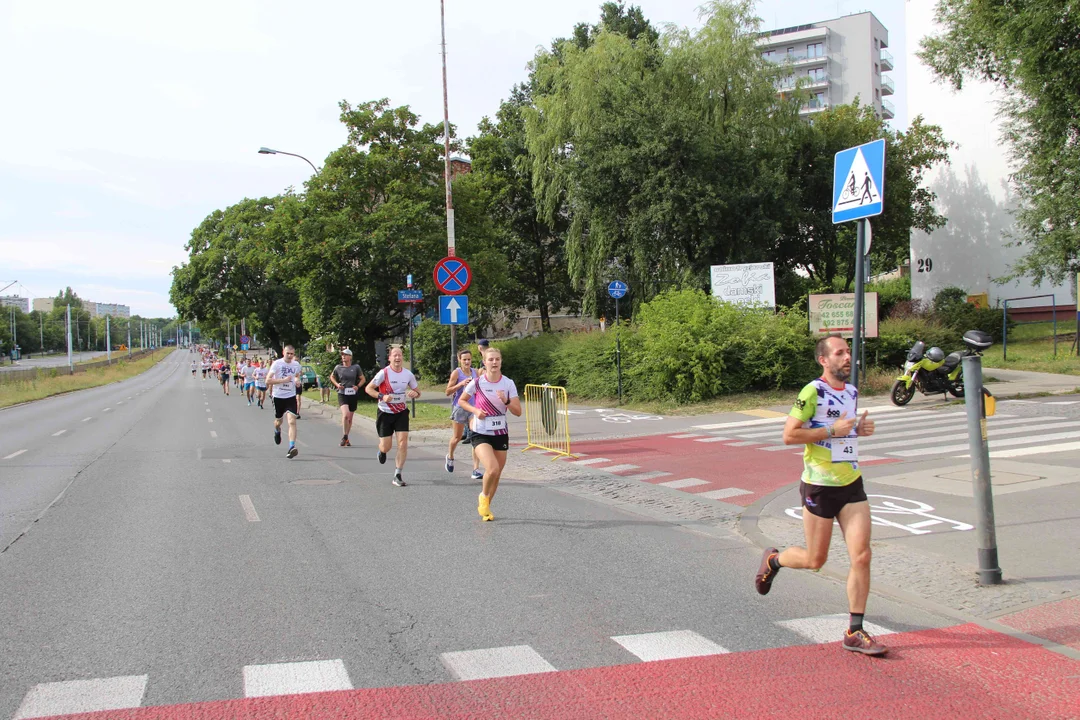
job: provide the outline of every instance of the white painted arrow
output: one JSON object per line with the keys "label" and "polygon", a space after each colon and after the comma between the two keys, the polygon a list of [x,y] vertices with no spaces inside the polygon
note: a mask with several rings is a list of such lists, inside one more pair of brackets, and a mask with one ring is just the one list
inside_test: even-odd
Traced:
{"label": "white painted arrow", "polygon": [[450,314],[451,323],[457,324],[458,320],[458,311],[462,308],[455,297],[448,302],[446,307]]}

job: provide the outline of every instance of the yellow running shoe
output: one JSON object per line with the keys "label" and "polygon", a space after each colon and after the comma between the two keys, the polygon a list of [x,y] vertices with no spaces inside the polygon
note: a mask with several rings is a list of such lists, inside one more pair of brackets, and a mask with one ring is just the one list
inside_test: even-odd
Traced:
{"label": "yellow running shoe", "polygon": [[490,511],[490,499],[481,493],[478,497],[478,513],[484,521],[492,521],[494,518]]}

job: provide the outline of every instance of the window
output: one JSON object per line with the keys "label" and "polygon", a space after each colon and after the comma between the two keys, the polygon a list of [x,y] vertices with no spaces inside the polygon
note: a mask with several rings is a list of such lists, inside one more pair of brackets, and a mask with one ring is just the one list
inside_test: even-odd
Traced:
{"label": "window", "polygon": [[816,68],[808,71],[808,75],[812,83],[820,82],[825,80],[825,70],[822,68]]}
{"label": "window", "polygon": [[824,92],[815,92],[813,95],[809,103],[809,108],[813,109],[824,108],[826,105]]}
{"label": "window", "polygon": [[823,57],[824,55],[823,43],[807,44],[807,58],[814,58]]}
{"label": "window", "polygon": [[762,53],[762,57],[766,60],[770,60],[770,61],[774,58],[775,52],[774,50],[769,50]]}
{"label": "window", "polygon": [[788,47],[786,51],[788,55],[794,55],[795,53],[795,48],[793,47]]}
{"label": "window", "polygon": [[879,100],[880,98],[880,93],[879,89],[875,88],[874,92],[875,96],[875,101]]}
{"label": "window", "polygon": [[874,65],[874,71],[875,75],[880,75],[880,71],[879,66],[876,62]]}
{"label": "window", "polygon": [[879,39],[878,38],[874,38],[874,46],[875,50],[880,49]]}

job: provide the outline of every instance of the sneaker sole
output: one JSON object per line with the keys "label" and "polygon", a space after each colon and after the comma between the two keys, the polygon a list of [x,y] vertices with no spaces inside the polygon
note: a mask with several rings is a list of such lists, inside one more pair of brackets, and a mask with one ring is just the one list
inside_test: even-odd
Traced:
{"label": "sneaker sole", "polygon": [[845,650],[862,654],[869,656],[880,656],[884,655],[888,652],[888,648],[872,649],[866,649],[859,647],[855,647],[842,644],[842,648]]}
{"label": "sneaker sole", "polygon": [[[776,572],[769,568],[768,561],[771,556],[780,552],[777,548],[771,547],[763,551],[762,561],[755,579],[755,588],[760,595],[767,595],[771,589],[771,585]],[[768,578],[767,582],[764,578]]]}

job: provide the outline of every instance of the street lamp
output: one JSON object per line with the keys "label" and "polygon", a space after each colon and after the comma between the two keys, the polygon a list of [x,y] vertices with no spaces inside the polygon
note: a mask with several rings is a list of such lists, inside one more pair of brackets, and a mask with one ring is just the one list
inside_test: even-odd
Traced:
{"label": "street lamp", "polygon": [[279,154],[286,155],[302,159],[310,165],[315,173],[318,174],[318,170],[310,160],[300,155],[283,151],[275,150],[265,147],[261,147],[258,151],[259,154]]}

